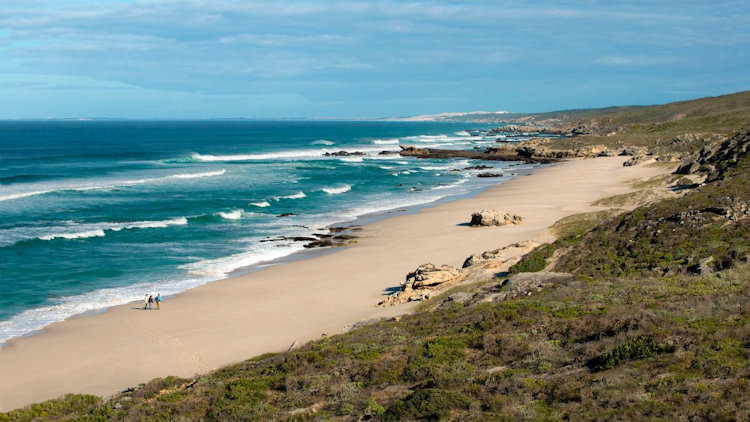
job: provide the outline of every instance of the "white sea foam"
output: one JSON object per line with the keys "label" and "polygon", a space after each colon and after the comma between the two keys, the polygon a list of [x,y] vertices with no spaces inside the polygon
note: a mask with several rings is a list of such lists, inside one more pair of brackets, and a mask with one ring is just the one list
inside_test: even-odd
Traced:
{"label": "white sea foam", "polygon": [[10,194],[0,196],[0,201],[3,201],[17,199],[25,197],[39,195],[55,191],[53,190],[40,190],[38,191],[31,191],[21,192]]}
{"label": "white sea foam", "polygon": [[312,141],[311,144],[316,145],[328,145],[326,146],[334,145],[335,143],[335,142],[328,140],[323,139],[319,140]]}
{"label": "white sea foam", "polygon": [[[208,162],[254,161],[259,160],[303,160],[333,158],[342,158],[335,156],[325,157],[325,153],[330,153],[337,152],[337,150],[322,148],[324,149],[313,149],[295,150],[265,153],[249,154],[216,155],[193,153],[191,158],[195,161]],[[367,147],[350,147],[351,152],[357,151],[365,153],[377,153],[383,150],[383,148]],[[389,148],[389,150],[396,150],[399,148]],[[342,157],[345,158],[359,158],[357,157]]]}
{"label": "white sea foam", "polygon": [[433,187],[431,190],[438,190],[451,189],[467,183],[470,179],[467,177],[464,178],[452,184],[446,185],[441,185]]}
{"label": "white sea foam", "polygon": [[376,139],[372,141],[374,144],[383,145],[388,145],[397,144],[401,141],[397,138],[392,138],[394,139]]}
{"label": "white sea foam", "polygon": [[299,199],[304,198],[308,195],[301,191],[297,193],[285,196],[277,196],[273,198],[275,201],[279,201],[281,199]]}
{"label": "white sea foam", "polygon": [[250,205],[258,207],[269,207],[271,204],[267,201],[261,201],[263,202],[259,202],[249,203],[249,205]]}
{"label": "white sea foam", "polygon": [[58,238],[69,239],[83,239],[93,237],[101,237],[105,236],[104,229],[96,229],[94,230],[90,230],[72,233],[58,233],[47,235],[37,237],[42,240],[50,240]]}
{"label": "white sea foam", "polygon": [[32,239],[48,240],[59,239],[83,239],[95,237],[104,237],[108,231],[118,232],[122,230],[135,229],[162,228],[177,225],[185,225],[189,223],[185,217],[172,218],[174,219],[150,221],[120,222],[82,223],[69,222],[66,226],[38,227],[27,228],[21,227],[0,231],[0,238],[4,239],[0,242],[0,246],[11,245],[20,241]]}
{"label": "white sea foam", "polygon": [[340,161],[349,162],[363,162],[363,158],[361,157],[339,157]]}
{"label": "white sea foam", "polygon": [[194,153],[192,155],[193,160],[204,162],[219,162],[242,161],[267,160],[280,159],[293,159],[318,157],[326,151],[316,150],[295,150],[293,151],[289,151],[269,153],[253,154],[214,155]]}
{"label": "white sea foam", "polygon": [[327,193],[331,195],[334,195],[344,193],[350,191],[352,187],[351,185],[345,185],[340,187],[324,188],[321,189],[322,191]]}
{"label": "white sea foam", "polygon": [[114,180],[96,183],[84,182],[75,183],[43,185],[46,188],[39,190],[31,190],[0,195],[0,201],[4,201],[9,200],[55,192],[72,191],[77,191],[81,192],[85,191],[107,189],[159,182],[170,180],[190,179],[219,176],[225,174],[226,170],[222,170],[193,173],[181,173],[164,176],[147,178],[134,179]]}
{"label": "white sea foam", "polygon": [[[210,177],[217,176],[225,174],[226,170],[222,168],[221,170],[198,173],[191,173],[177,174],[165,177],[165,179],[190,179],[197,178]],[[158,178],[154,179],[145,179],[148,180],[158,180]]]}
{"label": "white sea foam", "polygon": [[245,214],[244,210],[240,209],[236,209],[228,212],[219,212],[215,214],[217,215],[224,219],[231,220],[237,220],[241,219],[244,215]]}
{"label": "white sea foam", "polygon": [[446,170],[454,168],[454,166],[421,166],[418,168],[425,170]]}
{"label": "white sea foam", "polygon": [[256,244],[250,247],[247,251],[220,258],[203,260],[180,266],[180,268],[185,270],[190,274],[194,276],[210,277],[214,278],[218,277],[223,278],[238,269],[281,258],[304,249],[300,243],[296,242],[282,248],[269,248],[262,244]]}

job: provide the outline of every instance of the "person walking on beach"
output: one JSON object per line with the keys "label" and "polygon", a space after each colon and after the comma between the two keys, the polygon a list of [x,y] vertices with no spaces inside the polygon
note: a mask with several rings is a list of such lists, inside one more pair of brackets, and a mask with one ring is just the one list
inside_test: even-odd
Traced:
{"label": "person walking on beach", "polygon": [[144,300],[144,305],[143,309],[146,310],[148,309],[149,301],[149,296],[150,295],[146,294]]}
{"label": "person walking on beach", "polygon": [[152,305],[154,302],[154,300],[153,295],[149,295],[148,300],[148,310],[150,310],[152,309]]}
{"label": "person walking on beach", "polygon": [[158,293],[155,299],[156,305],[157,306],[157,310],[160,310],[160,304],[163,300],[161,295],[159,294]]}

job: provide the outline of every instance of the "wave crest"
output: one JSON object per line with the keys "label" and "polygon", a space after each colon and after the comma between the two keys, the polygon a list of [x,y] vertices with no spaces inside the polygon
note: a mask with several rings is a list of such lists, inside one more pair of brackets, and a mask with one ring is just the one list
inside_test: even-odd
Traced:
{"label": "wave crest", "polygon": [[307,195],[303,192],[301,191],[295,194],[284,196],[277,196],[273,198],[275,201],[279,201],[281,199],[299,199],[307,197]]}
{"label": "wave crest", "polygon": [[330,195],[335,195],[344,193],[350,191],[352,187],[351,185],[345,185],[340,187],[322,188],[321,191],[325,192]]}
{"label": "wave crest", "polygon": [[241,219],[244,215],[245,214],[244,210],[240,209],[236,209],[228,212],[218,212],[215,214],[224,219],[231,220],[237,220]]}

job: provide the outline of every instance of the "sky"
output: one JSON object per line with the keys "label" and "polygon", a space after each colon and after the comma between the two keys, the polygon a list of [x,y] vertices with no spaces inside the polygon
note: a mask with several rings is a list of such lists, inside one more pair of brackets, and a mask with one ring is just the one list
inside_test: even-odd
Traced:
{"label": "sky", "polygon": [[651,104],[750,90],[750,1],[665,1],[300,1],[138,0],[0,0],[0,119],[53,117],[180,118],[389,117],[471,110],[529,112],[616,105]]}

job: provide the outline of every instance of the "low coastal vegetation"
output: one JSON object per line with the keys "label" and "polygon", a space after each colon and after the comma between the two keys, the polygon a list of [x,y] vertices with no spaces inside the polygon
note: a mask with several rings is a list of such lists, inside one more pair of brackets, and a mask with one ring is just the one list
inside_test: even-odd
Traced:
{"label": "low coastal vegetation", "polygon": [[[710,140],[715,147],[695,172],[630,182],[637,194],[609,198],[596,203],[611,209],[570,216],[552,226],[558,240],[536,247],[505,273],[458,287],[465,300],[450,300],[449,292],[432,297],[410,315],[374,322],[341,335],[321,339],[285,353],[267,354],[193,378],[159,378],[107,398],[72,394],[0,415],[0,421],[33,420],[292,420],[396,420],[748,420],[750,416],[750,212],[750,133],[729,133],[750,121],[748,92],[723,99],[639,109],[608,110],[611,121],[644,126],[643,131],[654,133],[697,125],[709,132],[719,127],[732,142],[713,141],[712,134],[690,148],[685,159],[693,161]],[[515,277],[538,277],[550,280],[545,287],[498,299]],[[669,114],[684,114],[675,125],[665,125]],[[650,116],[662,123],[643,123]]]}

